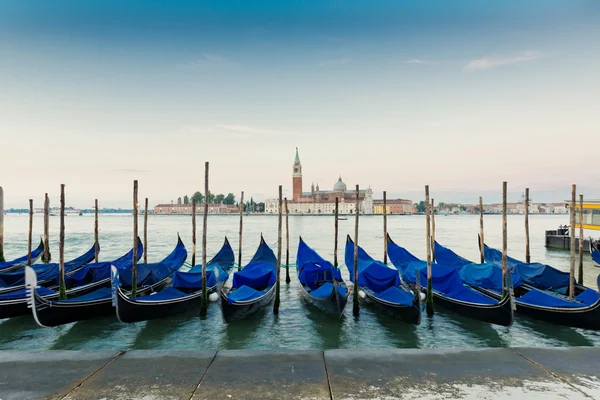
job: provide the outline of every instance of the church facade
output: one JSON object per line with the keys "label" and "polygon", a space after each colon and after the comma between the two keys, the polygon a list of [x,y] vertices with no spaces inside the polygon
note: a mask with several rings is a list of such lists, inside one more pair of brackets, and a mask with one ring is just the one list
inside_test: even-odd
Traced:
{"label": "church facade", "polygon": [[[337,182],[333,186],[332,190],[320,190],[319,185],[312,184],[310,192],[303,192],[302,168],[297,147],[293,168],[292,183],[293,188],[292,193],[292,199],[288,199],[288,209],[290,214],[325,215],[330,215],[335,213],[335,206],[336,198],[338,201],[338,212],[343,215],[354,214],[356,206],[356,190],[348,190],[340,175]],[[361,214],[373,214],[373,193],[371,188],[359,191],[359,208]],[[265,213],[272,214],[278,214],[278,199],[268,199],[265,203]]]}

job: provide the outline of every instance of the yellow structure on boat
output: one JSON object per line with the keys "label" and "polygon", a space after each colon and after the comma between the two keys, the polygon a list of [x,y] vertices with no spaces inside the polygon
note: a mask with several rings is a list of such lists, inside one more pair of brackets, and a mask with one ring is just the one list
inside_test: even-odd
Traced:
{"label": "yellow structure on boat", "polygon": [[[583,200],[583,228],[591,230],[600,230],[600,200]],[[580,220],[579,214],[580,212],[580,206],[579,201],[576,204],[575,213],[576,211],[576,223],[575,227],[580,228],[579,222]]]}

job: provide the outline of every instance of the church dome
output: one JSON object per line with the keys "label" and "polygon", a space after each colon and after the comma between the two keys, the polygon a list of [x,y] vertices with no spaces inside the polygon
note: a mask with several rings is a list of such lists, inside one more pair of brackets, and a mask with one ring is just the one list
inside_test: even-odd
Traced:
{"label": "church dome", "polygon": [[334,191],[346,191],[347,189],[347,188],[346,184],[342,182],[341,175],[338,180],[334,186]]}

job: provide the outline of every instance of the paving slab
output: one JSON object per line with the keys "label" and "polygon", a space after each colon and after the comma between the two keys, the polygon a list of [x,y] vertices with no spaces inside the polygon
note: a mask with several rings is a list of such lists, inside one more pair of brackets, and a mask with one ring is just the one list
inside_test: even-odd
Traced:
{"label": "paving slab", "polygon": [[588,398],[584,393],[554,377],[510,349],[497,348],[476,350],[468,349],[389,349],[360,351],[356,350],[328,350],[325,354],[334,399],[443,399],[450,398],[473,399],[527,398],[551,399],[555,398],[584,399]]}
{"label": "paving slab", "polygon": [[84,380],[111,360],[119,353],[115,351],[1,351],[0,356],[0,399],[4,400],[15,399],[49,399],[60,398],[72,390]]}
{"label": "paving slab", "polygon": [[329,399],[329,390],[322,351],[220,351],[205,376],[193,399],[197,400],[202,399],[216,400],[221,399],[317,399]]}
{"label": "paving slab", "polygon": [[593,398],[600,399],[600,348],[586,347],[570,347],[566,348],[515,348],[514,351],[522,355],[533,362],[548,370],[562,380],[572,385]]}
{"label": "paving slab", "polygon": [[217,351],[165,351],[140,350],[127,352],[106,366],[69,395],[67,399],[71,400],[80,399],[142,399],[146,400],[157,399],[165,400],[178,399],[190,399],[199,382],[215,355]]}

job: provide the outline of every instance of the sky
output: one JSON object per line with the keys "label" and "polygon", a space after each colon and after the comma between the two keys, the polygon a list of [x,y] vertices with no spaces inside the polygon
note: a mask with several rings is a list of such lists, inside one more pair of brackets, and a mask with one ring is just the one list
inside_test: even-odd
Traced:
{"label": "sky", "polygon": [[0,4],[0,186],[4,187],[6,207],[26,207],[29,197],[40,207],[46,191],[57,205],[60,183],[66,184],[67,204],[90,208],[97,197],[103,207],[131,207],[132,180],[139,179],[140,197],[149,197],[151,205],[177,199],[204,187],[204,161],[210,161],[210,189],[216,193],[241,192],[258,200],[276,197],[279,184],[290,197],[295,147],[300,148],[305,192],[313,181],[330,190],[340,174],[348,187],[371,187],[378,198],[385,189],[389,197],[422,198],[427,183],[437,201],[475,203],[481,194],[488,203],[500,200],[502,181],[508,181],[509,199],[517,201],[526,186],[535,202],[568,199],[573,182],[587,198],[600,198],[599,138],[600,128],[600,2],[593,0],[472,1],[322,0],[287,1],[273,0],[239,1],[3,0]]}

